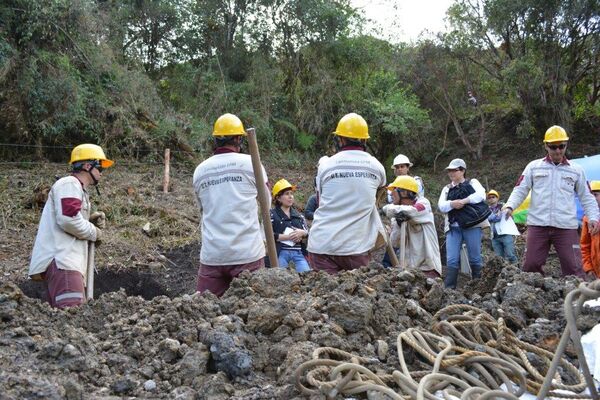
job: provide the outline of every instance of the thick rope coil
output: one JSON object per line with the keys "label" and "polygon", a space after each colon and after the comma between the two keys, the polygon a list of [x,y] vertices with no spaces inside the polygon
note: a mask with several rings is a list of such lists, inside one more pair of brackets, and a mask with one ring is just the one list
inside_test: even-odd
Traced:
{"label": "thick rope coil", "polygon": [[[433,400],[440,391],[447,400],[451,394],[463,400],[518,399],[526,390],[538,394],[538,399],[549,397],[569,399],[598,399],[595,388],[590,389],[592,395],[580,393],[588,387],[591,377],[583,359],[579,335],[575,324],[577,312],[586,299],[600,297],[600,280],[588,284],[582,283],[579,288],[568,294],[565,300],[566,329],[556,354],[537,346],[522,341],[507,327],[504,318],[496,319],[474,306],[459,304],[446,307],[433,315],[431,332],[410,328],[397,336],[397,351],[400,369],[388,374],[376,374],[364,365],[379,363],[377,359],[362,357],[331,347],[318,348],[313,353],[313,359],[303,363],[294,371],[296,386],[303,395],[324,395],[329,399],[369,392],[383,394],[394,400],[399,399]],[[584,373],[561,356],[569,339],[573,339]],[[411,370],[404,358],[405,351],[417,354],[417,363],[422,365],[423,370]],[[542,360],[543,370],[538,370],[528,359],[528,353],[534,353]],[[561,374],[556,372],[559,364],[564,372],[577,379],[575,384],[564,383]],[[558,389],[571,391],[575,394],[556,393]],[[507,391],[499,390],[502,384],[506,385]]]}

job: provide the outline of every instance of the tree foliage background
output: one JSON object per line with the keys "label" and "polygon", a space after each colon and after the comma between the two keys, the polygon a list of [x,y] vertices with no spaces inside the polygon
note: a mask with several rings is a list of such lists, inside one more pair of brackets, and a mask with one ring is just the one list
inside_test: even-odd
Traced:
{"label": "tree foliage background", "polygon": [[[410,45],[391,43],[366,34],[364,17],[345,0],[4,0],[0,5],[0,130],[3,142],[44,145],[72,145],[85,141],[97,142],[124,156],[139,156],[139,149],[171,148],[209,152],[211,124],[223,112],[237,113],[247,126],[256,126],[261,145],[283,154],[293,152],[324,153],[330,145],[330,135],[341,115],[356,111],[368,120],[372,138],[369,149],[386,164],[400,148],[418,162],[430,163],[454,146],[478,160],[501,141],[538,141],[548,125],[563,124],[581,143],[600,138],[600,3],[595,0],[456,0],[447,13],[451,31]],[[37,157],[51,157],[39,147]]]}

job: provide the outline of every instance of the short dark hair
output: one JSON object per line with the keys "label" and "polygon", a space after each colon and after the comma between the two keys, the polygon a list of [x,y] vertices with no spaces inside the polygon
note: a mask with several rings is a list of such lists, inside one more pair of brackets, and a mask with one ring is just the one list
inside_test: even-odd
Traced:
{"label": "short dark hair", "polygon": [[230,145],[237,145],[237,138],[241,137],[241,135],[230,135],[226,136],[216,136],[214,137],[215,147],[222,147]]}
{"label": "short dark hair", "polygon": [[80,160],[71,164],[71,168],[73,172],[78,172],[82,170],[83,170],[83,166],[88,163],[93,164],[98,162],[98,160]]}
{"label": "short dark hair", "polygon": [[347,137],[344,137],[346,144],[346,146],[364,146],[365,144],[364,140],[351,138]]}

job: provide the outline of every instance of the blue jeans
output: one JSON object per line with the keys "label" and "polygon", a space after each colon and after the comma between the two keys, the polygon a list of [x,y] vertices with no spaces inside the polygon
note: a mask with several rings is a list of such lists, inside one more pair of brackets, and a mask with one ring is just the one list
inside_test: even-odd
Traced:
{"label": "blue jeans", "polygon": [[[384,268],[391,268],[392,266],[391,262],[390,257],[387,251],[385,251],[384,256],[382,262],[382,264]],[[399,248],[395,248],[395,247],[393,248],[395,253],[398,254],[398,252]]]}
{"label": "blue jeans", "polygon": [[310,271],[309,265],[301,250],[281,249],[279,253],[278,258],[280,268],[288,268],[289,262],[293,262],[295,266],[297,272],[305,272]]}
{"label": "blue jeans", "polygon": [[497,255],[506,259],[511,263],[516,263],[517,259],[515,254],[515,250],[514,239],[513,235],[496,235],[492,240],[492,246],[494,251]]}
{"label": "blue jeans", "polygon": [[451,226],[449,231],[446,234],[446,249],[447,267],[454,270],[456,272],[450,275],[453,277],[446,282],[446,287],[455,287],[460,263],[460,252],[463,241],[465,242],[467,249],[468,256],[473,278],[479,278],[482,267],[481,242],[482,233],[481,228],[476,227],[465,229],[455,226]]}

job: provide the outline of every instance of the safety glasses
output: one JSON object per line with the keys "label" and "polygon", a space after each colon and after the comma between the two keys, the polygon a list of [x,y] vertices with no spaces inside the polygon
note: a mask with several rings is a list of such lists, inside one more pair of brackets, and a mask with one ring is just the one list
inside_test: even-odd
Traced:
{"label": "safety glasses", "polygon": [[93,165],[93,168],[95,168],[101,173],[102,173],[104,168],[102,166],[100,161],[99,160],[95,160],[92,165]]}
{"label": "safety glasses", "polygon": [[567,145],[563,143],[563,144],[556,145],[550,144],[547,145],[549,149],[554,150],[560,149],[561,150],[565,149]]}

